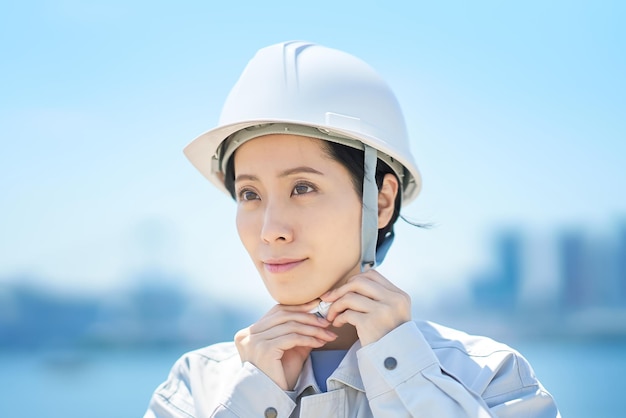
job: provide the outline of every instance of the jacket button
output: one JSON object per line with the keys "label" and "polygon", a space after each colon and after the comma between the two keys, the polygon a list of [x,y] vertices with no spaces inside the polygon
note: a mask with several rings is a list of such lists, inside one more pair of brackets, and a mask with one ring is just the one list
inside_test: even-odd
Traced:
{"label": "jacket button", "polygon": [[276,409],[273,407],[268,407],[265,411],[264,413],[264,417],[267,418],[277,418],[278,414]]}
{"label": "jacket button", "polygon": [[387,357],[384,361],[384,367],[388,370],[392,370],[396,368],[397,364],[397,360],[393,357]]}

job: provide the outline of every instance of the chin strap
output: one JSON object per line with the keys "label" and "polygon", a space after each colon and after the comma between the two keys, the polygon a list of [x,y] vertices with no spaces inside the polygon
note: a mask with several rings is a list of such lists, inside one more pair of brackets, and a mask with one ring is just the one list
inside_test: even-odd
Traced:
{"label": "chin strap", "polygon": [[363,192],[362,215],[361,242],[361,271],[364,272],[376,266],[378,262],[382,261],[383,255],[378,261],[376,255],[376,247],[378,232],[378,189],[376,184],[375,177],[377,162],[377,153],[376,149],[364,144],[364,171]]}
{"label": "chin strap", "polygon": [[390,233],[389,231],[380,244],[376,252],[376,265],[380,265],[383,261],[390,247],[394,240],[395,236],[394,232],[392,227]]}

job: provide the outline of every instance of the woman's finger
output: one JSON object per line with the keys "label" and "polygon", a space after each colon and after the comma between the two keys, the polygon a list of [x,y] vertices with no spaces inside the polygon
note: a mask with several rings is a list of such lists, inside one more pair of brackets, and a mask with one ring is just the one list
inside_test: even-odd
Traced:
{"label": "woman's finger", "polygon": [[[398,291],[400,290],[397,286],[382,275],[378,271],[371,269],[367,271],[354,276],[355,277],[361,276],[366,277],[375,282],[379,284],[385,288],[390,291]],[[351,280],[349,278],[348,282]]]}
{"label": "woman's finger", "polygon": [[[301,324],[322,327],[329,327],[329,322],[324,319],[304,311],[289,310],[279,309],[280,310],[271,311],[250,327],[252,332],[255,333],[263,332],[265,330],[273,328],[281,324],[289,322],[296,322]],[[310,305],[302,305],[307,307]]]}
{"label": "woman's finger", "polygon": [[336,338],[336,334],[324,328],[317,326],[306,325],[299,322],[290,321],[256,333],[251,326],[250,333],[250,338],[256,341],[270,341],[284,335],[297,334],[305,336],[309,336],[329,341]]}
{"label": "woman's finger", "polygon": [[383,286],[378,282],[366,276],[358,275],[353,277],[341,286],[328,292],[322,296],[322,300],[329,302],[334,302],[348,293],[355,293],[360,294],[374,300],[383,300],[385,296],[390,290]]}
{"label": "woman's finger", "polygon": [[367,313],[375,311],[380,303],[381,302],[375,301],[368,297],[354,292],[350,292],[345,294],[331,304],[327,317],[328,321],[332,322],[333,326],[337,326],[334,322],[335,318],[344,311],[349,310],[362,313]]}

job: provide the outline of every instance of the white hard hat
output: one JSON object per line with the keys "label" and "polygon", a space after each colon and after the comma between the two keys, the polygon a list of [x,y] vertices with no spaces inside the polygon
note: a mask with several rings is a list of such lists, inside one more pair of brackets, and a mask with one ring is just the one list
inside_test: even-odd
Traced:
{"label": "white hard hat", "polygon": [[325,139],[362,149],[367,145],[378,151],[378,156],[394,170],[402,185],[402,203],[407,204],[415,198],[421,189],[421,177],[411,154],[403,115],[395,96],[385,81],[365,62],[345,52],[306,42],[295,41],[277,44],[260,49],[248,64],[227,98],[217,126],[194,139],[184,150],[185,155],[198,170],[225,193],[224,175],[227,159],[243,141],[231,141],[227,147],[223,143],[238,131],[257,131],[242,135],[247,139],[269,133],[260,127],[276,124],[285,124],[312,128]]}

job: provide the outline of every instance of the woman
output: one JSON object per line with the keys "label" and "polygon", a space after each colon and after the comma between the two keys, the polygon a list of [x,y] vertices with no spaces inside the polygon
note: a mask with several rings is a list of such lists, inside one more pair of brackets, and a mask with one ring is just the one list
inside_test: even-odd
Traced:
{"label": "woman", "polygon": [[402,113],[390,88],[367,64],[343,52],[304,42],[288,42],[261,49],[249,63],[224,104],[219,126],[196,138],[185,150],[188,159],[214,184],[237,201],[237,232],[276,305],[253,325],[237,333],[234,342],[217,344],[186,354],[174,366],[169,377],[154,394],[146,417],[386,417],[409,416],[442,417],[559,417],[555,403],[536,378],[526,360],[511,348],[483,337],[475,337],[431,323],[412,320],[410,297],[375,270],[393,241],[393,226],[401,207],[417,197],[422,182],[410,152]]}

